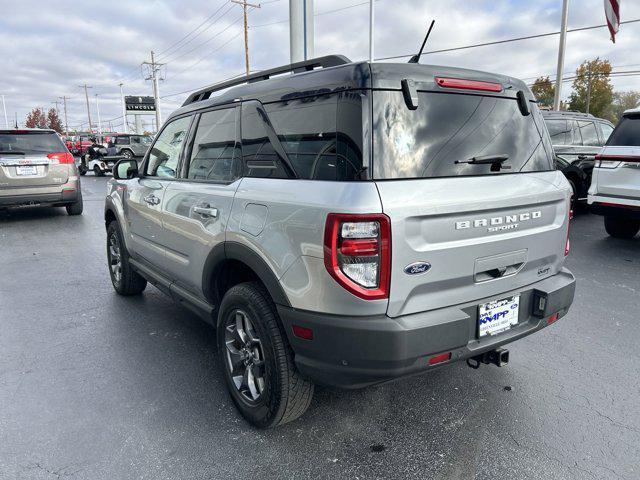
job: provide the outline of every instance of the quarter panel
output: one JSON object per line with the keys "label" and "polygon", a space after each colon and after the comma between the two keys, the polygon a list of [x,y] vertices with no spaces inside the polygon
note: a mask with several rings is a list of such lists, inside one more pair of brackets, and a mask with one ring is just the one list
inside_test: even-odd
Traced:
{"label": "quarter panel", "polygon": [[[339,295],[341,301],[336,304],[337,297],[324,297],[334,288],[343,289],[327,274],[323,264],[323,238],[327,213],[381,213],[381,206],[376,187],[372,182],[343,182],[244,178],[237,190],[226,236],[226,241],[241,243],[260,255],[279,280],[302,255],[316,259],[303,259],[286,278],[289,283],[287,294],[293,307],[329,312],[344,311],[354,306],[361,306],[386,304],[386,300],[379,302],[370,302],[360,299],[345,291],[345,295]],[[241,230],[241,222],[248,204],[258,204],[266,207],[267,213],[262,231],[256,235],[249,234]],[[326,275],[317,273],[317,265],[322,265],[322,270]],[[327,281],[332,287],[323,286]]]}

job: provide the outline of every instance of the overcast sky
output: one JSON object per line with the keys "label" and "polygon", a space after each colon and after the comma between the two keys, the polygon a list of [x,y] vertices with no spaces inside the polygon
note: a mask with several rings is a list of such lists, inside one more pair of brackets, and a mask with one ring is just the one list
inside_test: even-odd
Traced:
{"label": "overcast sky", "polygon": [[[113,0],[109,2],[85,0],[49,1],[25,0],[0,0],[0,93],[5,95],[7,112],[12,124],[15,111],[21,123],[32,107],[39,106],[50,108],[59,96],[68,95],[69,127],[86,127],[86,105],[81,84],[90,84],[90,104],[94,121],[97,116],[94,94],[99,94],[101,119],[115,126],[122,123],[118,84],[123,82],[125,94],[151,95],[151,87],[140,66],[153,49],[165,65],[160,89],[163,117],[181,104],[187,94],[175,94],[242,73],[244,69],[244,51],[241,7],[223,0]],[[562,0],[377,0],[376,5],[376,57],[406,54],[417,50],[430,20],[435,17],[436,23],[426,51],[558,31]],[[421,63],[451,65],[502,73],[530,81],[539,75],[555,76],[558,35],[535,39],[424,56]],[[315,0],[315,55],[341,53],[352,59],[365,59],[368,54],[368,8],[365,0]],[[568,34],[565,69],[570,75],[585,58],[606,57],[619,71],[640,69],[640,26],[640,22],[621,26],[615,46],[610,40],[606,28]],[[287,63],[289,59],[288,0],[264,0],[261,8],[249,12],[251,69],[264,69]],[[603,0],[570,0],[569,29],[605,23]],[[640,0],[622,0],[622,21],[640,19]],[[640,75],[613,78],[614,87],[621,90],[640,89]],[[570,83],[565,83],[564,93],[570,93]],[[5,123],[0,111],[0,126]]]}

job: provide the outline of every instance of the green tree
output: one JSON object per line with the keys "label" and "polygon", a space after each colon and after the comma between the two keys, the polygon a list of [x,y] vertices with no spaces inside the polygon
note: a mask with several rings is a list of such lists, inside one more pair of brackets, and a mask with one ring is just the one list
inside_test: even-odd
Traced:
{"label": "green tree", "polygon": [[47,126],[52,129],[61,134],[63,131],[63,126],[58,114],[57,110],[53,108],[48,110],[47,119]]}
{"label": "green tree", "polygon": [[619,121],[624,111],[630,109],[640,106],[640,91],[624,91],[622,92],[614,92],[613,97],[613,101],[611,107],[611,112],[610,117],[617,121]]}
{"label": "green tree", "polygon": [[36,107],[28,114],[26,120],[25,124],[27,128],[47,128],[47,119],[42,109]]}
{"label": "green tree", "polygon": [[588,103],[589,107],[589,112],[595,116],[607,118],[611,115],[611,105],[613,98],[613,87],[610,81],[611,65],[609,61],[597,58],[593,60],[586,60],[580,65],[576,71],[576,77],[573,82],[573,90],[569,99],[569,109],[586,113]]}
{"label": "green tree", "polygon": [[536,79],[531,89],[536,98],[541,106],[550,107],[553,105],[554,98],[555,92],[555,88],[553,84],[548,77],[540,77]]}

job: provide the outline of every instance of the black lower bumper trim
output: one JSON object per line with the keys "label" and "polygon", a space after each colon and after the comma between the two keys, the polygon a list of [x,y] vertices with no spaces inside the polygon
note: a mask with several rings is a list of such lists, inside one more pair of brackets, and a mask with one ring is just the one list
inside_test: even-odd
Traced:
{"label": "black lower bumper trim", "polygon": [[[345,317],[298,310],[279,305],[278,311],[295,356],[296,365],[301,372],[317,383],[344,388],[359,388],[432,369],[452,362],[474,357],[528,335],[546,326],[549,316],[557,314],[558,319],[566,314],[574,298],[575,278],[564,268],[561,272],[517,292],[521,296],[519,322],[508,331],[495,336],[477,338],[477,304],[486,300],[395,318],[384,315],[368,317]],[[311,329],[313,333],[313,340],[304,340],[293,335],[292,329],[293,324]],[[429,357],[444,352],[451,352],[450,360],[433,366],[428,363]],[[505,291],[505,296],[513,295]],[[539,301],[544,298],[544,305]]]}

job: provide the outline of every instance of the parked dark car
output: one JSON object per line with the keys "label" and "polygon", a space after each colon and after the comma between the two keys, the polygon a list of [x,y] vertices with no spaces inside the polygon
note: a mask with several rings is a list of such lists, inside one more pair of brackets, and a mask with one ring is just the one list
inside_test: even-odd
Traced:
{"label": "parked dark car", "polygon": [[585,113],[570,111],[542,111],[542,114],[550,134],[556,157],[555,162],[556,168],[562,171],[570,182],[574,192],[574,202],[581,201],[586,201],[588,191],[591,181],[595,155],[597,155],[615,127],[608,121]]}

